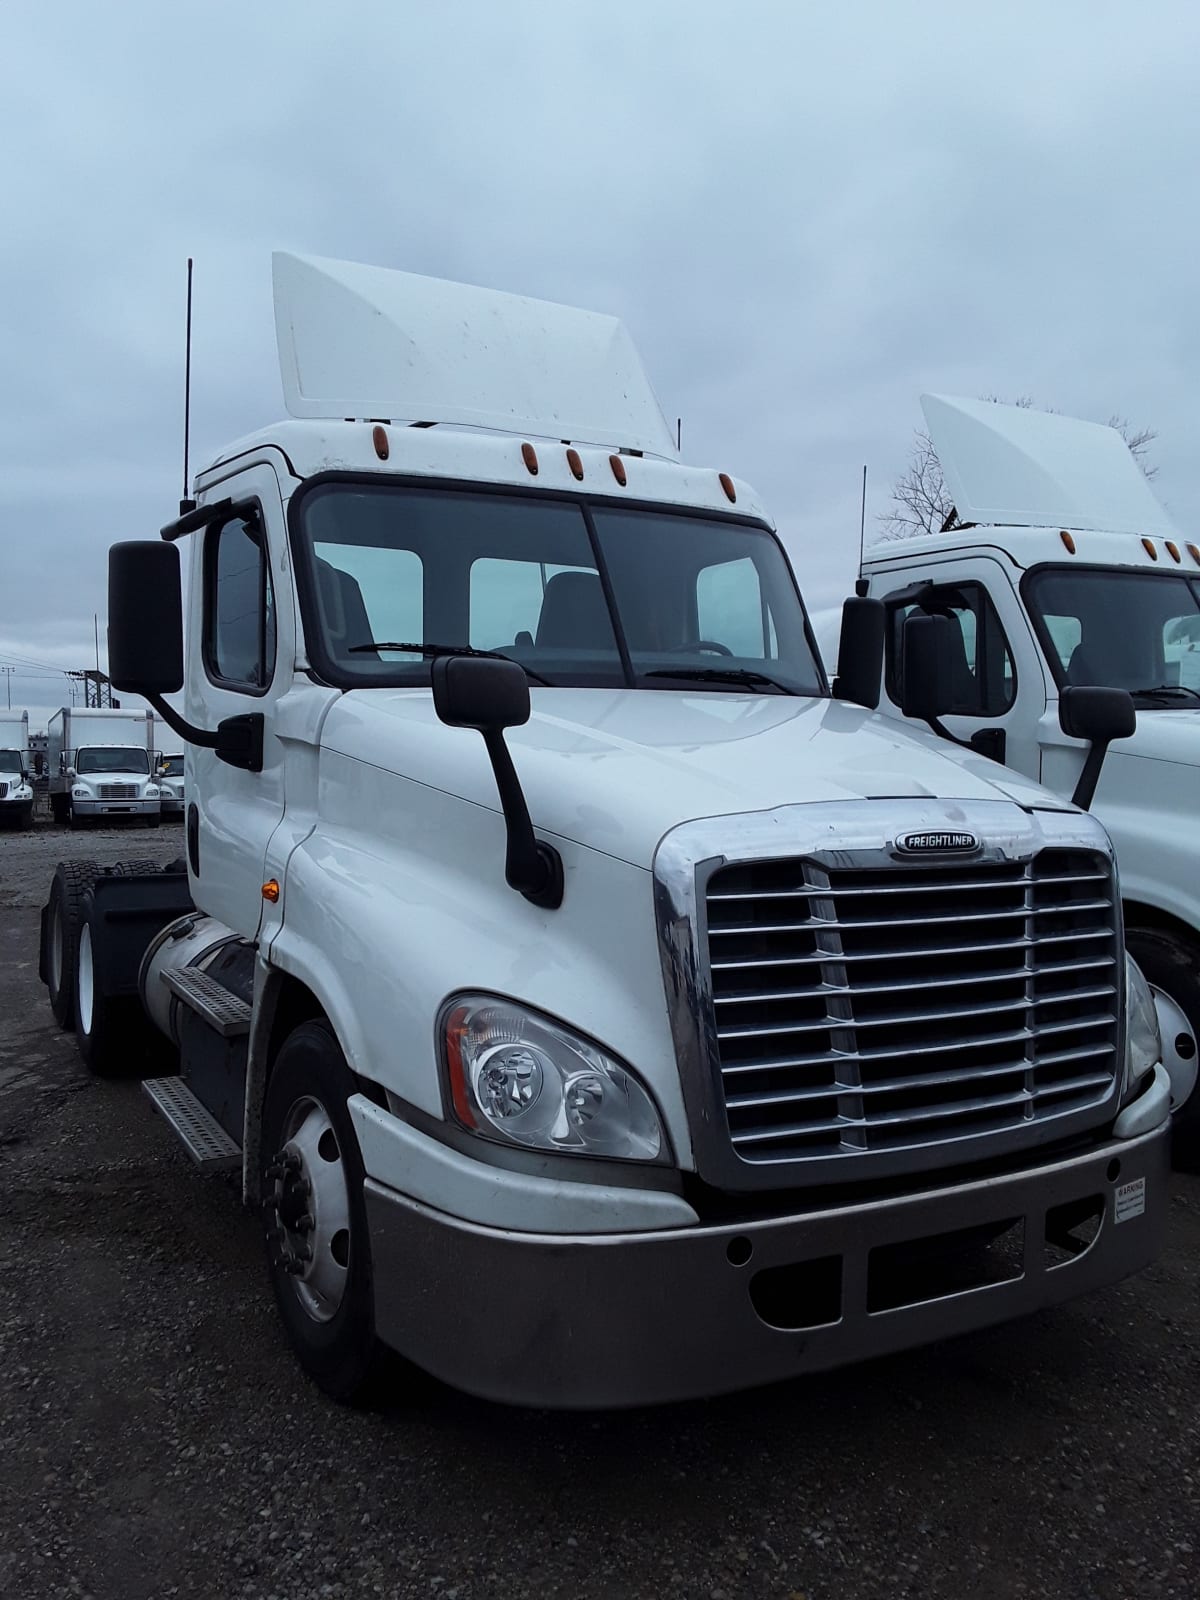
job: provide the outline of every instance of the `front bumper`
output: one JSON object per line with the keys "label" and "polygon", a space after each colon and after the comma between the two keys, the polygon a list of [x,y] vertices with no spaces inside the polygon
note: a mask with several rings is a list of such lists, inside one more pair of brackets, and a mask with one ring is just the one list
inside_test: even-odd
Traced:
{"label": "front bumper", "polygon": [[[1152,1262],[1160,1248],[1168,1205],[1168,1122],[1153,1130],[1021,1171],[911,1195],[745,1223],[636,1233],[560,1236],[499,1230],[457,1220],[369,1179],[366,1188],[379,1337],[418,1365],[466,1392],[511,1403],[572,1408],[624,1406],[714,1395],[826,1369],[999,1323],[1120,1280]],[[1056,1242],[1090,1205],[1099,1219],[1093,1238],[1072,1256]]]}
{"label": "front bumper", "polygon": [[159,816],[161,812],[161,803],[158,797],[148,799],[112,800],[88,799],[71,797],[71,808],[80,818],[107,815]]}
{"label": "front bumper", "polygon": [[161,797],[161,812],[163,816],[182,816],[185,809],[185,804],[183,798],[164,793]]}

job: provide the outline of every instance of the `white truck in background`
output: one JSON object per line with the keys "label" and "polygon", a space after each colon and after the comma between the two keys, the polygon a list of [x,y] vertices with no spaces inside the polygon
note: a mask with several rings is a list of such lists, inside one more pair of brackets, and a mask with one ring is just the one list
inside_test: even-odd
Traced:
{"label": "white truck in background", "polygon": [[31,779],[28,730],[28,711],[21,709],[0,709],[0,826],[29,827],[32,822],[34,806],[34,792]]}
{"label": "white truck in background", "polygon": [[130,708],[63,708],[51,714],[47,728],[47,757],[50,804],[54,820],[76,827],[92,819],[127,818],[155,828],[160,821],[160,790],[152,771],[155,723],[153,710]]}
{"label": "white truck in background", "polygon": [[[286,402],[293,417],[222,450],[159,540],[114,545],[109,566],[109,670],[118,689],[143,694],[188,746],[186,871],[131,872],[60,863],[42,916],[41,967],[53,1008],[95,1073],[130,1069],[138,1019],[149,1019],[178,1047],[179,1073],[145,1088],[200,1166],[234,1166],[260,1218],[278,1309],[301,1364],[334,1397],[367,1394],[383,1346],[476,1395],[543,1406],[617,1406],[735,1390],[987,1325],[1116,1281],[1156,1256],[1166,1215],[1169,1092],[1149,990],[1124,955],[1110,843],[1097,821],[1029,780],[867,710],[878,692],[882,613],[872,601],[846,603],[847,671],[829,691],[791,568],[755,491],[722,471],[683,464],[627,334],[613,318],[401,273],[277,255],[276,322]],[[1120,731],[1128,703],[1083,689],[1067,700],[1100,743]],[[191,568],[185,650],[179,554]]]}
{"label": "white truck in background", "polygon": [[[880,542],[866,552],[861,575],[887,612],[882,708],[937,728],[1065,797],[1074,794],[1084,772],[1087,749],[1064,732],[1059,707],[1066,688],[1095,684],[1129,691],[1136,707],[1136,731],[1111,750],[1095,790],[1094,810],[1116,844],[1127,945],[1153,987],[1173,1092],[1176,1164],[1200,1168],[1200,1094],[1196,1089],[1200,1007],[1200,540],[1178,531],[1116,430],[1066,417],[984,401],[925,396],[921,407],[955,507],[954,526],[932,536]],[[931,674],[920,662],[912,685],[910,618],[942,619]],[[823,641],[827,661],[836,658],[828,628]]]}
{"label": "white truck in background", "polygon": [[160,791],[161,813],[164,818],[182,819],[185,811],[185,756],[181,750],[171,753],[158,753],[155,762],[155,777]]}

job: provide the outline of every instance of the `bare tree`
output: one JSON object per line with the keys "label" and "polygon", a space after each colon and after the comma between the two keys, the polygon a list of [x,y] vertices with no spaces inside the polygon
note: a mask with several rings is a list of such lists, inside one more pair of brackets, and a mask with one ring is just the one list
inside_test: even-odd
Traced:
{"label": "bare tree", "polygon": [[[932,440],[925,430],[917,429],[908,466],[893,488],[891,508],[879,516],[882,539],[898,539],[947,531],[958,525],[958,520]],[[1147,428],[1133,429],[1126,419],[1114,414],[1106,424],[1120,432],[1146,478],[1152,481],[1159,468],[1149,458],[1149,449],[1157,437],[1156,431]],[[1021,396],[1011,403],[1021,408],[1032,409],[1035,403],[1030,396]],[[998,402],[999,396],[987,395],[984,400]]]}

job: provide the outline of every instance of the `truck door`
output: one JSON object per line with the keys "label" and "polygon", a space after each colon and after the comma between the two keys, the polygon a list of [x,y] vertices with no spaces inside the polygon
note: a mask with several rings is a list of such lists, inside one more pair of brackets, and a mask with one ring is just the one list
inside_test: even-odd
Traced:
{"label": "truck door", "polygon": [[894,574],[872,586],[886,604],[885,696],[899,715],[903,676],[903,624],[908,615],[923,609],[946,615],[951,619],[951,657],[947,664],[952,709],[943,719],[948,729],[989,756],[1037,780],[1040,770],[1039,724],[1047,708],[1045,677],[1035,642],[1021,604],[999,562],[985,555],[937,558],[907,571],[902,578]]}
{"label": "truck door", "polygon": [[261,892],[267,843],[281,819],[284,806],[284,769],[275,724],[276,704],[290,685],[295,654],[294,609],[279,599],[290,593],[283,555],[285,544],[282,496],[273,467],[259,463],[222,482],[213,493],[234,502],[234,514],[202,531],[192,555],[186,714],[194,723],[212,728],[222,719],[255,712],[265,717],[262,771],[244,771],[218,759],[213,750],[190,746],[185,829],[193,894],[200,907],[246,936],[257,933],[263,905]]}

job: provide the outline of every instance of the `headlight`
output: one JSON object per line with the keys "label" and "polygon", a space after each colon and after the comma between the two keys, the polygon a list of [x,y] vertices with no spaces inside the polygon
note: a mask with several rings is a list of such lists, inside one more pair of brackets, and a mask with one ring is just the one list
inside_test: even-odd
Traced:
{"label": "headlight", "polygon": [[653,1161],[665,1155],[666,1143],[656,1110],[649,1096],[630,1071],[591,1042],[523,1007],[487,996],[458,997],[443,1012],[441,1028],[452,1103],[458,1120],[471,1131],[529,1148],[628,1160]]}
{"label": "headlight", "polygon": [[1141,1080],[1162,1058],[1161,1036],[1156,1007],[1151,989],[1143,973],[1134,960],[1126,955],[1126,1022],[1127,1026],[1125,1096],[1130,1099],[1141,1085]]}
{"label": "headlight", "polygon": [[160,796],[160,788],[154,784],[147,784],[143,792],[143,798],[155,798]]}
{"label": "headlight", "polygon": [[78,798],[91,798],[91,793],[89,789],[82,785],[77,785],[72,788],[72,796]]}

